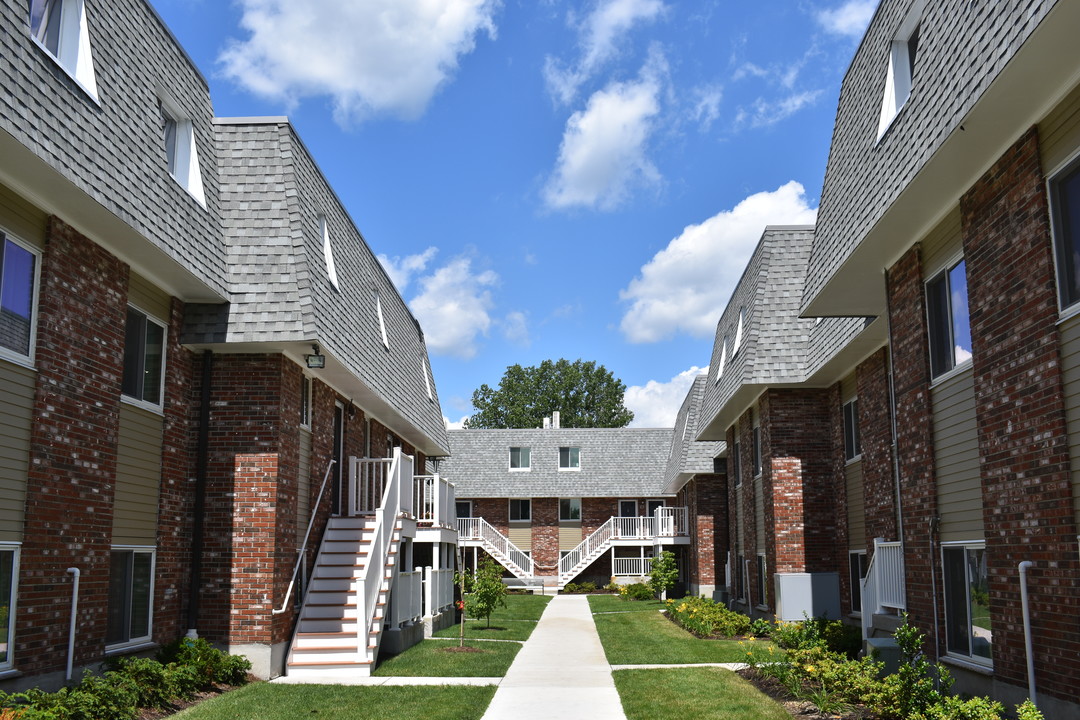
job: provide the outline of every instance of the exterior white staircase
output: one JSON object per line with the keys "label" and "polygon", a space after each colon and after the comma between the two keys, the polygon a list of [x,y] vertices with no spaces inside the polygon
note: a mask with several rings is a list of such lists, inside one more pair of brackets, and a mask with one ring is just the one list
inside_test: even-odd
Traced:
{"label": "exterior white staircase", "polygon": [[587,537],[576,547],[561,557],[559,562],[558,585],[560,590],[614,545],[616,541],[627,541],[638,544],[649,543],[659,546],[664,539],[687,535],[687,507],[659,507],[652,516],[634,517],[612,517]]}
{"label": "exterior white staircase", "polygon": [[529,555],[522,551],[503,534],[483,518],[458,518],[459,543],[466,544],[470,542],[475,543],[518,578],[528,583],[535,581],[533,561]]}

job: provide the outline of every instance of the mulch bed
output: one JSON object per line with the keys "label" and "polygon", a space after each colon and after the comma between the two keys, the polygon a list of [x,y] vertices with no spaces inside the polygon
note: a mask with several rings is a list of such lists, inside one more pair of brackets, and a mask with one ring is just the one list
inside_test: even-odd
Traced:
{"label": "mulch bed", "polygon": [[449,646],[445,647],[437,648],[437,652],[452,653],[480,653],[485,651],[481,648],[468,646]]}
{"label": "mulch bed", "polygon": [[[176,700],[167,707],[162,709],[146,708],[140,708],[137,716],[138,720],[160,720],[171,717],[182,710],[201,703],[207,700],[243,686],[244,685],[230,686],[216,686],[213,690],[197,692],[191,700]],[[248,675],[248,684],[262,681],[252,675]]]}

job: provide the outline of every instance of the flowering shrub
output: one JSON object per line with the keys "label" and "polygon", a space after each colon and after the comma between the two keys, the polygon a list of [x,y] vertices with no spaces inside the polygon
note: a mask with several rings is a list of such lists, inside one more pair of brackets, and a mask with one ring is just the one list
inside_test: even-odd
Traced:
{"label": "flowering shrub", "polygon": [[840,652],[850,658],[857,657],[861,644],[861,631],[857,627],[846,625],[839,620],[827,620],[823,618],[806,618],[802,621],[794,622],[777,622],[772,630],[771,636],[781,647],[795,649],[804,649],[812,647],[822,647],[834,652]]}
{"label": "flowering shrub", "polygon": [[624,585],[620,587],[619,592],[620,597],[625,600],[636,601],[645,601],[654,599],[654,594],[651,588],[647,585],[643,583],[634,583],[632,584]]}
{"label": "flowering shrub", "polygon": [[750,617],[729,610],[723,605],[701,597],[688,597],[680,600],[669,600],[666,604],[670,617],[679,625],[688,631],[700,637],[729,637],[748,634],[751,626]]}

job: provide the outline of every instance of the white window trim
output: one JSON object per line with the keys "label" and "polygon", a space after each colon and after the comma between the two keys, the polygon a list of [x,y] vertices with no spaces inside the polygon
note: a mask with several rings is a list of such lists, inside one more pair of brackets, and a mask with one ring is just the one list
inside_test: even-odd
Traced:
{"label": "white window trim", "polygon": [[[532,523],[532,509],[531,498],[508,498],[508,523]],[[527,518],[512,519],[510,516],[511,503],[515,501],[522,501],[527,500],[529,504],[529,514]]]}
{"label": "white window trim", "polygon": [[746,306],[740,307],[737,327],[733,343],[732,352],[732,358],[736,355],[741,347]]}
{"label": "white window trim", "polygon": [[6,660],[0,663],[0,674],[14,669],[14,664],[13,660],[15,644],[14,642],[16,625],[15,620],[17,612],[18,585],[20,564],[21,542],[0,541],[0,549],[13,551],[11,594],[9,605],[7,636],[8,647]]}
{"label": "white window trim", "polygon": [[121,402],[161,415],[164,415],[165,395],[165,390],[167,370],[169,339],[169,328],[167,324],[138,305],[129,302],[126,306],[143,314],[147,320],[161,327],[163,331],[162,340],[162,355],[159,394],[161,400],[160,404],[155,404],[145,400],[131,396],[121,392]]}
{"label": "white window trim", "polygon": [[434,401],[431,382],[429,377],[427,361],[422,355],[420,359],[421,371],[423,377],[427,395],[429,401]]}
{"label": "white window trim", "polygon": [[154,645],[153,639],[155,603],[156,559],[156,546],[124,545],[112,545],[109,552],[116,551],[148,552],[151,556],[149,598],[148,634],[123,642],[105,646],[105,655],[123,653]]}
{"label": "white window trim", "polygon": [[1059,218],[1055,209],[1056,205],[1054,201],[1054,184],[1072,171],[1080,169],[1080,148],[1065,160],[1046,173],[1045,186],[1046,197],[1049,205],[1053,260],[1055,272],[1055,293],[1057,297],[1059,312],[1059,322],[1067,320],[1080,313],[1080,298],[1065,306],[1061,291],[1061,269],[1059,257]]}
{"label": "white window trim", "polygon": [[763,474],[764,462],[764,458],[762,446],[760,423],[755,419],[755,423],[752,428],[751,436],[752,442],[752,447],[753,479],[761,478]]}
{"label": "white window trim", "polygon": [[[618,502],[618,507],[619,517],[637,517],[639,502],[635,499],[620,499]],[[635,507],[634,511],[634,515],[628,516],[622,514],[622,503],[634,503]]]}
{"label": "white window trim", "polygon": [[909,100],[913,87],[913,80],[910,69],[908,43],[913,33],[920,25],[922,19],[925,0],[916,0],[890,42],[887,71],[877,134],[877,142],[883,138]]}
{"label": "white window trim", "polygon": [[525,446],[511,446],[508,450],[507,460],[508,464],[508,470],[511,472],[527,472],[531,471],[531,457],[532,459],[531,447],[529,447],[529,464],[521,467],[513,467],[511,464],[511,456],[513,448],[516,447],[519,449],[527,447]]}
{"label": "white window trim", "polygon": [[[768,610],[769,607],[766,602],[766,597],[768,570],[767,557],[764,551],[760,550],[756,553],[755,560],[755,569],[759,571],[758,586],[756,589],[760,596],[757,598],[758,602],[755,608],[761,610]],[[757,564],[760,559],[760,566]]]}
{"label": "white window trim", "polygon": [[32,293],[32,308],[30,320],[30,338],[28,354],[24,355],[13,350],[0,346],[0,358],[31,369],[35,367],[37,325],[39,310],[40,280],[42,257],[42,251],[31,244],[21,239],[0,226],[0,241],[9,240],[30,253],[35,257]]}
{"label": "white window trim", "polygon": [[182,187],[205,209],[206,205],[205,194],[197,148],[194,135],[194,127],[190,116],[183,112],[175,102],[163,92],[159,92],[158,97],[163,112],[175,122],[176,128],[174,142],[174,168],[170,174],[177,183]]}
{"label": "white window trim", "polygon": [[469,508],[469,516],[458,516],[463,517],[471,518],[475,517],[473,514],[473,506],[474,508],[473,500],[469,499],[455,499],[455,515],[456,513],[456,504],[461,503],[468,504]]}
{"label": "white window trim", "polygon": [[735,485],[736,489],[743,485],[743,475],[741,461],[741,440],[739,440],[739,429],[736,425],[734,432],[735,441],[734,441],[731,455]]}
{"label": "white window trim", "polygon": [[99,102],[88,30],[84,0],[61,0],[60,30],[57,55],[36,37],[30,25],[29,11],[27,15],[27,26],[31,40],[40,48],[98,105]]}
{"label": "white window trim", "polygon": [[[985,540],[972,540],[970,541],[947,541],[939,543],[939,557],[942,580],[941,598],[943,603],[943,615],[945,619],[946,627],[945,644],[946,650],[942,659],[948,659],[962,665],[970,665],[977,668],[988,669],[993,669],[993,660],[974,655],[964,655],[948,650],[948,631],[947,627],[948,617],[945,607],[946,600],[945,551],[949,549],[963,548],[968,549],[981,549],[985,552]],[[971,607],[969,583],[965,581],[965,591],[968,596],[966,605],[969,612]],[[971,619],[969,615],[969,626]]]}
{"label": "white window trim", "polygon": [[[927,347],[931,378],[930,386],[931,388],[963,372],[972,368],[973,361],[972,357],[956,363],[949,369],[935,376],[933,374],[932,344],[930,336],[933,321],[929,299],[929,285],[943,276],[948,282],[948,274],[962,262],[967,263],[962,251],[951,256],[947,261],[936,266],[933,271],[925,273],[923,283],[923,296],[928,344]],[[955,361],[955,339],[953,335],[953,323],[954,323],[951,286],[948,298],[950,345],[953,351]],[[970,295],[969,297],[969,335],[970,333]]]}
{"label": "white window trim", "polygon": [[727,350],[728,338],[726,334],[722,338],[721,354],[717,369],[717,371],[715,383],[718,384],[724,372],[727,359]]}
{"label": "white window trim", "polygon": [[[560,446],[558,452],[558,472],[579,472],[581,469],[580,446]],[[562,447],[571,448],[576,448],[578,451],[578,466],[562,466]]]}
{"label": "white window trim", "polygon": [[[858,556],[867,557],[867,550],[863,549],[859,550],[848,550],[848,570],[849,582],[851,578],[852,556]],[[861,607],[861,595],[862,589],[860,586],[860,604],[857,608],[854,604],[853,588],[849,588],[849,600],[852,604],[851,615],[860,617],[862,616]]]}

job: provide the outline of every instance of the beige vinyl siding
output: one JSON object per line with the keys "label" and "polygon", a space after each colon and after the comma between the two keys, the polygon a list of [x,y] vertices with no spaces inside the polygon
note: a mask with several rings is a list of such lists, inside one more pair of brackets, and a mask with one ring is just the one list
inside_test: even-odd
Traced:
{"label": "beige vinyl siding", "polygon": [[33,403],[37,372],[24,367],[0,360],[0,384],[4,389],[4,397],[0,405],[0,541],[20,542],[22,538],[23,518],[29,458]]}
{"label": "beige vinyl siding", "polygon": [[961,219],[958,205],[922,240],[922,262],[925,280],[945,269],[948,263],[959,255],[962,251]]}
{"label": "beige vinyl siding", "polygon": [[0,229],[15,236],[40,250],[44,248],[45,231],[47,220],[47,214],[24,200],[5,186],[0,185]]}
{"label": "beige vinyl siding", "polygon": [[138,307],[150,315],[167,324],[170,317],[170,296],[133,271],[129,275],[128,302]]}
{"label": "beige vinyl siding", "polygon": [[1048,173],[1052,172],[1074,155],[1080,147],[1080,86],[1077,86],[1038,126],[1041,159],[1043,170]]}
{"label": "beige vinyl siding", "polygon": [[560,551],[567,550],[572,550],[578,546],[582,540],[582,529],[580,523],[560,523],[559,528],[559,547]]}
{"label": "beige vinyl siding", "polygon": [[856,374],[852,372],[841,380],[841,385],[840,389],[841,395],[841,403],[846,403],[857,396],[857,385]]}
{"label": "beige vinyl siding", "polygon": [[736,551],[745,555],[745,550],[744,546],[745,542],[745,512],[741,487],[735,491],[736,507]]}
{"label": "beige vinyl siding", "polygon": [[297,516],[296,520],[297,530],[297,540],[298,546],[302,543],[310,520],[311,500],[311,472],[312,434],[309,430],[301,429],[299,447],[299,471],[298,475]]}
{"label": "beige vinyl siding", "polygon": [[933,413],[935,464],[936,468],[939,512],[941,519],[941,541],[982,539],[983,535],[982,493],[981,488],[973,379],[973,371],[969,368],[932,387],[931,398]]}
{"label": "beige vinyl siding", "polygon": [[531,524],[511,524],[509,528],[508,535],[510,541],[522,551],[531,551],[532,541],[532,531]]}
{"label": "beige vinyl siding", "polygon": [[856,460],[847,464],[845,470],[846,492],[846,506],[849,550],[861,550],[866,549],[864,484],[862,464],[862,460]]}
{"label": "beige vinyl siding", "polygon": [[1064,390],[1064,397],[1067,421],[1071,476],[1074,502],[1073,509],[1076,522],[1080,525],[1080,316],[1075,316],[1060,324],[1062,344],[1061,348]]}
{"label": "beige vinyl siding", "polygon": [[156,545],[158,500],[160,482],[163,417],[126,403],[121,403],[118,443],[117,474],[113,521],[113,544]]}
{"label": "beige vinyl siding", "polygon": [[753,482],[754,501],[755,545],[756,543],[755,551],[765,549],[766,545],[765,533],[764,504],[762,477],[758,475]]}

